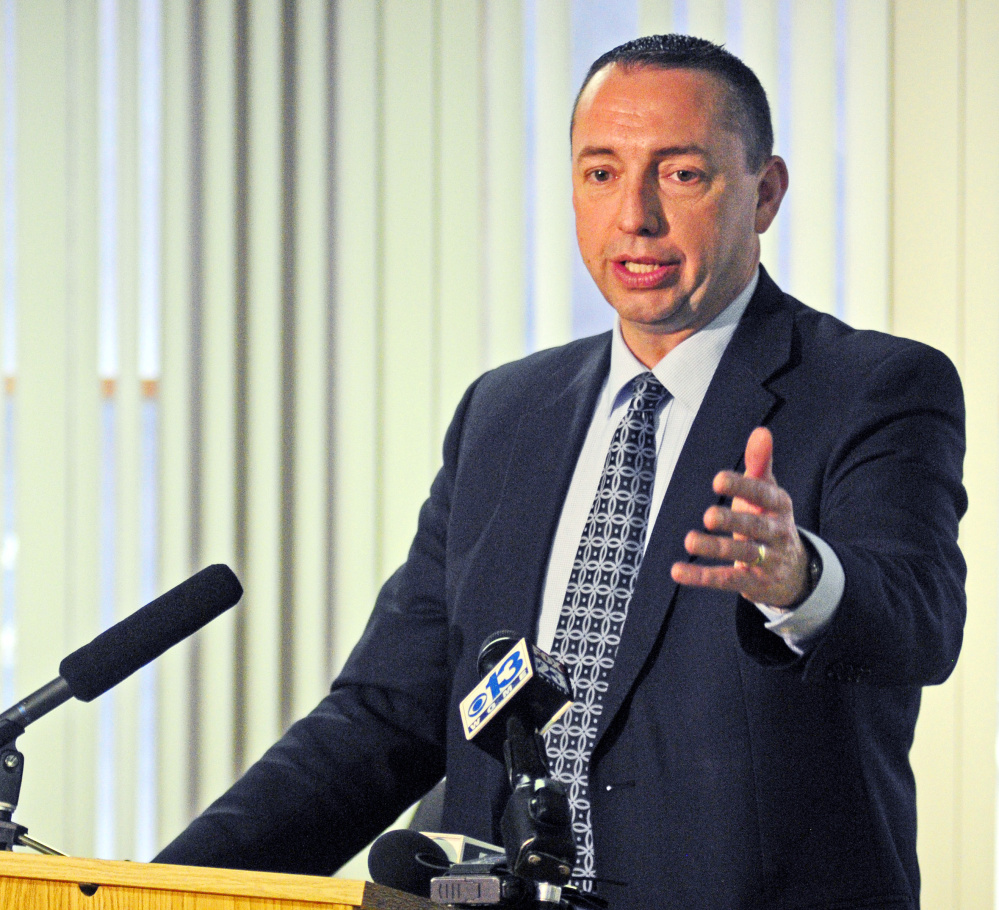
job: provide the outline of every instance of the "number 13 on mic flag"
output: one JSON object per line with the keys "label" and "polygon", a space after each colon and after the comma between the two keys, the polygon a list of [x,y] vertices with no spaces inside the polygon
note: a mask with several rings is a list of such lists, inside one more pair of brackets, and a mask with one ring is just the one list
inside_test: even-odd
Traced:
{"label": "number 13 on mic flag", "polygon": [[503,761],[502,745],[506,734],[506,716],[516,712],[531,730],[544,733],[572,704],[572,690],[565,668],[550,656],[522,638],[495,665],[471,691],[460,704],[461,719],[466,738]]}

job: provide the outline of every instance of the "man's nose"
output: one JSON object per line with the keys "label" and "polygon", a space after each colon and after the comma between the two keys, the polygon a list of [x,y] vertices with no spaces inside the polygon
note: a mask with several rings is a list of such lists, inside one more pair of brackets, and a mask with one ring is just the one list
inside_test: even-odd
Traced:
{"label": "man's nose", "polygon": [[664,232],[666,228],[666,220],[658,191],[658,182],[654,177],[644,176],[624,183],[619,214],[619,229],[626,233],[647,236],[654,236]]}

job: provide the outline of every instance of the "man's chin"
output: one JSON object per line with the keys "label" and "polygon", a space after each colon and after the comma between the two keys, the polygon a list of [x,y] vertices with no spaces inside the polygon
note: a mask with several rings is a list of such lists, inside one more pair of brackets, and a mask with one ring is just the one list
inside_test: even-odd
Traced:
{"label": "man's chin", "polygon": [[668,335],[684,331],[697,315],[690,309],[688,298],[683,298],[678,300],[647,302],[626,301],[619,306],[612,304],[623,324],[627,324],[643,334]]}

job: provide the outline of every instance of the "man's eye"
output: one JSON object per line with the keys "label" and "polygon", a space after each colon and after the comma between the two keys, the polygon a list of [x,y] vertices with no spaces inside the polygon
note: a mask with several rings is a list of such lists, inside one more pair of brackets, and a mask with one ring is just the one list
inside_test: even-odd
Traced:
{"label": "man's eye", "polygon": [[593,181],[600,183],[607,182],[612,178],[609,170],[597,168],[590,172],[590,176]]}
{"label": "man's eye", "polygon": [[680,169],[673,172],[672,177],[681,183],[690,183],[696,181],[699,175],[695,171],[683,169]]}

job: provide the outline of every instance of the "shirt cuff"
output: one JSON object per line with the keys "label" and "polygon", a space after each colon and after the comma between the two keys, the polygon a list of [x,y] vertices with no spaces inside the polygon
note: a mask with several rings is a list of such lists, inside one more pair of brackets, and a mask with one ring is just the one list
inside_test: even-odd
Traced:
{"label": "shirt cuff", "polygon": [[810,532],[799,528],[799,533],[807,537],[818,553],[822,562],[822,573],[815,589],[810,596],[794,610],[784,611],[759,603],[754,604],[767,619],[765,627],[781,637],[787,646],[798,655],[803,655],[827,627],[840,603],[845,586],[845,577],[842,565],[832,548],[820,538]]}

